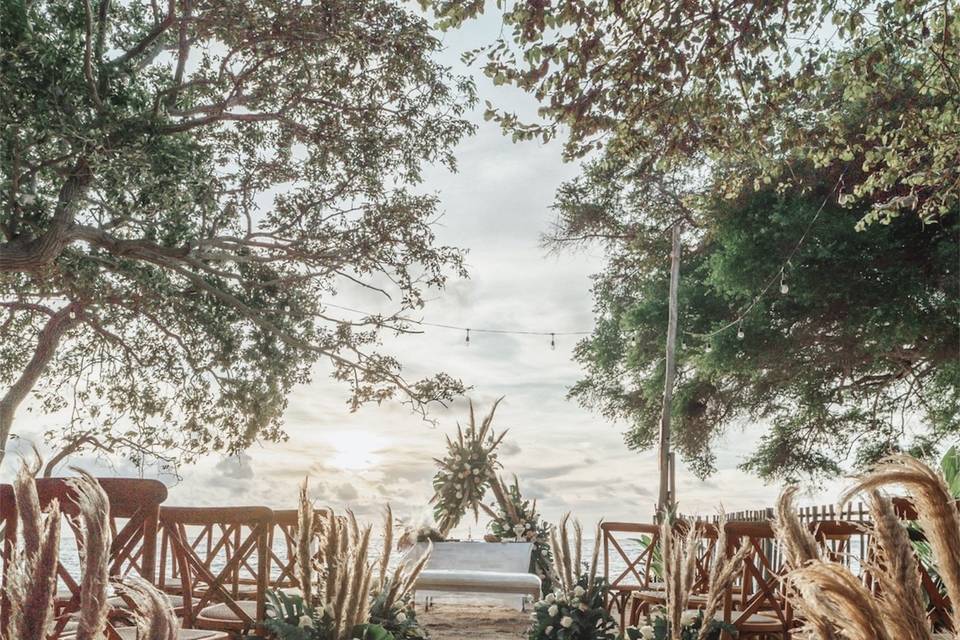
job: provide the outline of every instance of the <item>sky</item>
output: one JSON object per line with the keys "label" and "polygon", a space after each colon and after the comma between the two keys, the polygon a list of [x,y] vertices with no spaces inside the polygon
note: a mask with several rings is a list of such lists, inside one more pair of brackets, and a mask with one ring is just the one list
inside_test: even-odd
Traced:
{"label": "sky", "polygon": [[[422,189],[439,195],[443,216],[436,229],[438,242],[465,248],[470,279],[452,280],[444,291],[434,294],[420,316],[426,321],[479,328],[566,332],[592,329],[591,275],[604,265],[599,249],[557,255],[548,253],[539,244],[553,217],[550,207],[556,187],[579,172],[577,165],[562,163],[560,143],[512,143],[495,124],[482,121],[483,99],[528,114],[535,108],[531,98],[510,89],[495,86],[458,62],[461,52],[495,38],[499,24],[490,16],[444,38],[443,61],[475,77],[482,106],[470,115],[480,129],[456,148],[459,173],[428,167]],[[587,524],[597,520],[644,521],[651,518],[658,482],[656,452],[629,452],[621,439],[627,425],[611,423],[565,398],[581,372],[571,356],[576,337],[560,336],[551,350],[548,337],[472,334],[468,347],[461,332],[427,328],[423,334],[384,337],[383,351],[398,355],[410,379],[444,370],[472,387],[468,397],[484,415],[497,397],[504,397],[493,423],[495,431],[510,429],[500,454],[505,474],[518,474],[524,494],[537,500],[545,519],[555,522],[569,510]],[[429,518],[433,458],[444,454],[444,436],[467,416],[466,398],[432,414],[437,424],[430,425],[397,401],[348,412],[348,387],[329,379],[329,369],[320,363],[311,383],[293,391],[285,417],[288,442],[256,445],[239,457],[212,456],[180,470],[181,479],[160,475],[170,488],[169,505],[264,505],[280,508],[294,507],[299,483],[307,476],[318,503],[339,509],[351,507],[363,518],[374,518],[388,501],[397,515],[417,524]],[[677,483],[681,511],[712,514],[720,504],[728,511],[773,505],[778,489],[736,470],[737,464],[755,444],[761,428],[745,426],[733,429],[718,449],[718,473],[700,482],[678,462]],[[136,475],[138,471],[122,461],[83,458],[77,464],[100,474]],[[367,292],[346,292],[330,302],[376,312],[382,304]],[[21,410],[16,429],[31,439],[52,422]],[[480,538],[487,521],[467,518],[456,534]],[[812,502],[828,500],[838,492],[829,487],[825,493],[807,498]],[[15,456],[8,456],[0,477],[9,478]]]}

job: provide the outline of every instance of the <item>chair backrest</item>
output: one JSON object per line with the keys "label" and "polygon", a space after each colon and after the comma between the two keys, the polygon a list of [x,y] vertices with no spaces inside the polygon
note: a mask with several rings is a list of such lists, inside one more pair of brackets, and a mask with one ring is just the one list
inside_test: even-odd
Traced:
{"label": "chair backrest", "polygon": [[[155,579],[158,521],[160,504],[168,497],[166,487],[157,480],[127,478],[97,478],[109,501],[112,541],[108,562],[110,577],[117,578],[136,575],[151,582]],[[79,567],[83,538],[79,523],[79,508],[76,501],[76,493],[67,478],[43,478],[36,481],[38,497],[42,508],[47,509],[54,500],[59,502],[64,524],[71,534],[62,536],[59,564],[57,570],[59,582],[66,589],[57,598],[57,621],[53,638],[62,633],[71,615],[80,608],[79,576],[70,568]],[[7,578],[9,552],[15,540],[16,506],[12,486],[3,484],[0,488],[0,517],[4,522],[4,582]],[[64,542],[72,538],[75,543],[73,552],[67,552]],[[111,626],[107,631],[108,639],[119,638]],[[1,619],[5,623],[8,614],[5,601]]]}
{"label": "chair backrest", "polygon": [[[170,554],[169,576],[166,565],[159,575],[158,585],[167,590],[178,590],[183,598],[184,627],[191,627],[198,613],[209,604],[223,603],[250,629],[265,618],[265,597],[269,582],[269,542],[274,516],[270,508],[256,507],[213,507],[209,508],[163,507],[160,512],[162,565]],[[256,600],[255,620],[237,603],[242,599]]]}
{"label": "chair backrest", "polygon": [[657,557],[660,537],[660,528],[657,524],[646,523],[603,522],[601,526],[603,565],[603,574],[612,592],[625,588],[630,589],[645,589],[653,582],[658,580],[655,558]]}
{"label": "chair backrest", "polygon": [[[152,583],[155,579],[157,550],[157,536],[160,505],[167,499],[167,490],[164,484],[156,480],[124,478],[97,478],[109,501],[111,525],[113,538],[110,556],[110,575],[120,577],[135,574]],[[75,521],[79,514],[74,491],[66,478],[45,478],[37,480],[37,490],[41,505],[45,508],[54,499],[59,500],[61,511],[67,519]]]}

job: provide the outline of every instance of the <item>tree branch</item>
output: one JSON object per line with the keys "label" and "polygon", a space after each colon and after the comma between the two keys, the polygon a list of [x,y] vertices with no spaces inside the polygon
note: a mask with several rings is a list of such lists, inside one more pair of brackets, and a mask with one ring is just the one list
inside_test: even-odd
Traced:
{"label": "tree branch", "polygon": [[61,338],[80,321],[80,304],[71,303],[54,314],[39,333],[33,356],[21,373],[19,377],[0,399],[0,464],[5,454],[5,448],[12,427],[14,414],[16,410],[42,375],[46,367],[53,358]]}

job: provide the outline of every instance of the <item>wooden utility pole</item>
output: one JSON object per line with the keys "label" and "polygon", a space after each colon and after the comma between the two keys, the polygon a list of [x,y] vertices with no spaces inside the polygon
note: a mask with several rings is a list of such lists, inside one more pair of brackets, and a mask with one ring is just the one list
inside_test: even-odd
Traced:
{"label": "wooden utility pole", "polygon": [[660,481],[658,502],[659,516],[665,512],[673,510],[676,498],[673,483],[673,456],[670,450],[670,433],[672,398],[676,364],[676,342],[678,318],[678,291],[681,250],[681,222],[676,222],[672,228],[672,241],[669,295],[668,329],[666,343],[666,356],[663,401],[660,423],[659,442],[659,461]]}

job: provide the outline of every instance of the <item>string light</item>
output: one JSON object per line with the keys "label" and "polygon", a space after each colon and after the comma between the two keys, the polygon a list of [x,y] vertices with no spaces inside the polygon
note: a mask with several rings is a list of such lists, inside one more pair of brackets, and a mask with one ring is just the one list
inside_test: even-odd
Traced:
{"label": "string light", "polygon": [[[475,328],[448,324],[431,322],[403,316],[392,316],[391,320],[398,322],[403,322],[419,326],[465,332],[465,343],[469,346],[472,333],[478,333],[507,335],[540,336],[550,337],[551,348],[556,348],[556,336],[580,336],[591,335],[593,331],[571,331],[565,332],[516,329]],[[378,314],[354,308],[328,303],[324,303],[326,307],[358,314],[369,317],[377,316]]]}
{"label": "string light", "polygon": [[737,338],[741,340],[745,339],[745,334],[742,327],[742,320],[738,325]]}
{"label": "string light", "polygon": [[780,293],[786,295],[789,291],[789,287],[785,281],[785,275],[784,270],[781,270],[780,279]]}

